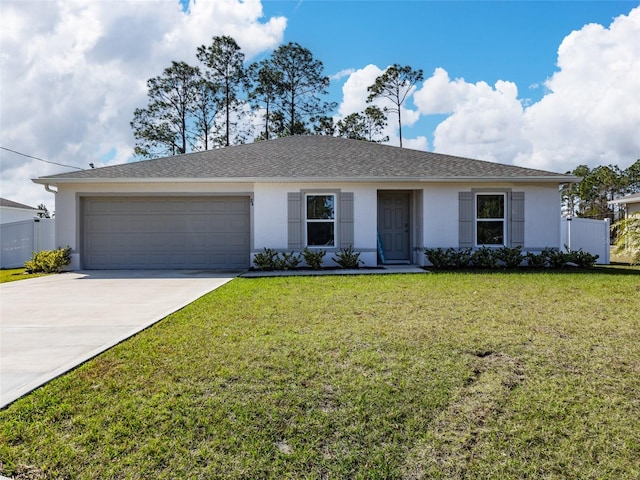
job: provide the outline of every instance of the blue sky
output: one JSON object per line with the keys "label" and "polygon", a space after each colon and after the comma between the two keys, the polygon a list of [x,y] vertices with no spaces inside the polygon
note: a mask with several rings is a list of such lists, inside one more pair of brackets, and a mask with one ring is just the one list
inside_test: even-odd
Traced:
{"label": "blue sky", "polygon": [[430,73],[437,67],[443,67],[456,77],[460,76],[472,82],[482,80],[492,83],[500,79],[513,81],[525,87],[542,82],[555,70],[558,47],[565,36],[589,23],[609,24],[616,16],[627,13],[639,3],[624,1],[488,1],[325,1],[321,0],[291,1],[267,0],[262,4],[265,17],[283,15],[288,19],[284,37],[285,42],[297,42],[311,50],[324,63],[328,74],[370,63],[385,65],[394,63],[409,64]]}
{"label": "blue sky", "polygon": [[[619,1],[385,1],[356,0],[352,1],[312,0],[298,1],[265,0],[262,6],[266,17],[283,15],[288,19],[283,41],[296,42],[307,48],[324,64],[326,75],[334,75],[344,70],[360,68],[372,62],[382,68],[395,63],[423,69],[426,78],[438,67],[446,68],[451,78],[463,78],[468,82],[484,81],[491,85],[500,79],[516,83],[521,99],[533,102],[540,100],[545,92],[544,81],[556,71],[557,51],[562,40],[571,32],[591,23],[609,25],[614,17],[628,13],[639,2]],[[407,135],[423,134],[429,137],[429,145],[433,145],[433,130],[443,116],[423,117],[415,126],[406,128]],[[332,81],[331,98],[339,102],[344,79]]]}
{"label": "blue sky", "polygon": [[[218,35],[230,35],[240,44],[249,62],[268,57],[272,51],[288,41],[299,43],[325,64],[325,74],[333,77],[329,99],[338,103],[335,120],[366,107],[367,86],[393,62],[423,70],[425,79],[411,94],[403,111],[403,145],[407,147],[561,172],[583,165],[615,164],[624,169],[640,157],[640,4],[636,1],[460,1],[190,0],[1,0],[0,9],[0,144],[4,147],[69,167],[53,164],[0,150],[0,195],[20,203],[52,205],[53,197],[30,179],[95,164],[101,166],[133,161],[134,140],[130,125],[134,110],[147,104],[147,79],[158,76],[174,59],[196,64],[196,49]],[[390,117],[387,132],[393,145],[399,144],[395,118]]]}

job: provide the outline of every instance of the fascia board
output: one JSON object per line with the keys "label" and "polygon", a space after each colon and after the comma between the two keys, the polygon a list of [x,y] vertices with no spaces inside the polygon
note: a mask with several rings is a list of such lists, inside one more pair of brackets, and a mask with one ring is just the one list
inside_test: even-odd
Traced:
{"label": "fascia board", "polygon": [[178,178],[173,177],[165,178],[41,178],[31,179],[34,183],[54,186],[66,184],[115,184],[144,183],[211,183],[215,184],[234,183],[368,183],[492,183],[501,182],[524,183],[573,183],[581,180],[577,177],[560,176],[535,176],[503,177],[499,176],[485,177],[464,176],[456,177],[322,177],[246,177]]}
{"label": "fascia board", "polygon": [[626,198],[628,199],[622,198],[610,201],[606,202],[611,205],[620,204],[631,204],[640,203],[640,197],[636,198]]}

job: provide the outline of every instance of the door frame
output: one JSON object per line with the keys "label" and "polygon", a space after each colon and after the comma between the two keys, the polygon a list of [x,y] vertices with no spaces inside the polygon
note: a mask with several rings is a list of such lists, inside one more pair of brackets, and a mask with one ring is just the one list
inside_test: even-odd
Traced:
{"label": "door frame", "polygon": [[414,243],[413,233],[414,227],[414,190],[406,189],[408,190],[377,190],[376,215],[376,235],[379,232],[381,219],[379,214],[381,199],[386,194],[401,194],[406,195],[407,200],[406,202],[408,221],[407,250],[407,257],[402,259],[397,259],[389,260],[385,258],[384,264],[390,265],[397,264],[411,264],[413,260],[412,252]]}

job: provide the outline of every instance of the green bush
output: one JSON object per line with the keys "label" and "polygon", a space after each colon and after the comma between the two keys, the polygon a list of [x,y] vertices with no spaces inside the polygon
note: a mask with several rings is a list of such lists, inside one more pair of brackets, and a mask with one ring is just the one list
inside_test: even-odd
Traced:
{"label": "green bush", "polygon": [[443,269],[451,267],[449,251],[453,249],[444,249],[439,247],[437,248],[425,248],[424,253],[426,257],[433,267],[437,269]]}
{"label": "green bush", "polygon": [[498,260],[494,249],[489,248],[483,246],[474,251],[471,256],[471,261],[474,266],[481,268],[496,268]]}
{"label": "green bush", "polygon": [[456,249],[452,248],[424,248],[424,254],[435,269],[465,268],[471,264],[476,267],[492,269],[501,266],[508,269],[518,268],[524,262],[529,266],[535,268],[549,267],[554,268],[561,268],[568,264],[573,264],[580,268],[591,268],[599,257],[580,250],[565,253],[556,249],[548,248],[543,249],[539,254],[528,252],[523,256],[521,247],[504,247],[493,249],[486,247],[479,247],[474,251],[469,248]]}
{"label": "green bush", "polygon": [[27,273],[59,273],[63,267],[69,265],[71,262],[71,248],[67,246],[66,248],[60,248],[56,250],[52,250],[36,252],[33,253],[31,260],[25,262],[25,269]]}
{"label": "green bush", "polygon": [[286,270],[295,269],[301,262],[301,257],[298,253],[296,256],[295,252],[288,253],[284,252],[279,256],[275,256],[275,270]]}
{"label": "green bush", "polygon": [[506,246],[497,250],[495,254],[498,260],[502,262],[506,268],[514,268],[519,267],[523,260],[522,250],[520,246],[514,247],[506,247]]}
{"label": "green bush", "polygon": [[331,259],[335,262],[342,268],[347,269],[354,269],[359,268],[359,264],[364,263],[359,259],[360,253],[358,252],[354,252],[352,245],[347,248],[343,248]]}
{"label": "green bush", "polygon": [[296,268],[301,262],[301,256],[296,254],[294,252],[288,253],[284,252],[280,254],[276,250],[265,247],[262,253],[255,254],[253,262],[258,270],[266,271],[281,270],[287,270]]}
{"label": "green bush", "polygon": [[600,255],[593,255],[580,249],[576,251],[571,251],[565,254],[566,262],[575,264],[578,268],[592,268],[595,264]]}
{"label": "green bush", "polygon": [[302,253],[305,263],[314,270],[318,270],[321,268],[326,251],[322,250],[311,250],[305,247]]}
{"label": "green bush", "polygon": [[255,254],[253,262],[258,270],[267,271],[276,270],[276,259],[278,254],[275,250],[271,249],[265,247],[262,253]]}
{"label": "green bush", "polygon": [[567,254],[561,251],[554,249],[544,249],[541,255],[546,255],[548,265],[553,268],[560,268],[564,267],[569,260]]}
{"label": "green bush", "polygon": [[470,265],[473,254],[472,248],[460,248],[456,249],[450,248],[450,253],[451,263],[453,267],[460,268],[465,268]]}
{"label": "green bush", "polygon": [[425,248],[424,251],[425,255],[434,268],[440,269],[459,268],[464,268],[469,266],[473,254],[471,248],[458,248],[460,249],[449,248],[445,249],[441,248]]}
{"label": "green bush", "polygon": [[544,250],[540,254],[536,254],[532,252],[528,252],[525,256],[525,260],[528,266],[535,268],[543,268],[547,266],[547,262],[548,258],[546,254],[544,254]]}

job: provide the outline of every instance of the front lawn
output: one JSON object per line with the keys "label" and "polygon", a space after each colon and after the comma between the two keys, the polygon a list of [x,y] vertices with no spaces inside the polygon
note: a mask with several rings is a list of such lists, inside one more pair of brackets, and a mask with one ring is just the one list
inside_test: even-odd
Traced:
{"label": "front lawn", "polygon": [[10,282],[43,276],[49,274],[27,274],[24,268],[17,268],[15,269],[0,269],[0,283],[5,283]]}
{"label": "front lawn", "polygon": [[640,276],[637,271],[608,268],[582,273],[444,273],[417,275],[236,279],[128,341],[0,411],[0,473],[18,478],[307,478],[580,479],[640,477]]}

